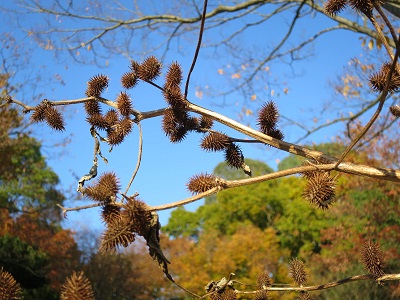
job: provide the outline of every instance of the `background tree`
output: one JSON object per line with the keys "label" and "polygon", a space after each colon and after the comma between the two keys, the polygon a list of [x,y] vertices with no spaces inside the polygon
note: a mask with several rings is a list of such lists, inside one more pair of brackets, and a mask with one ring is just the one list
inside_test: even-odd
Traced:
{"label": "background tree", "polygon": [[[25,299],[58,299],[61,285],[69,273],[78,266],[80,254],[72,232],[61,228],[62,215],[57,204],[61,204],[65,199],[59,185],[59,178],[47,164],[41,148],[41,143],[33,137],[27,126],[19,109],[4,105],[9,94],[17,90],[19,86],[12,86],[9,81],[13,74],[2,73],[0,77],[0,208],[0,265],[11,274],[21,285],[24,290]],[[14,62],[6,60],[7,64],[3,66],[3,71],[7,71],[9,66],[18,71],[18,60]],[[1,52],[4,56],[4,47]]]}

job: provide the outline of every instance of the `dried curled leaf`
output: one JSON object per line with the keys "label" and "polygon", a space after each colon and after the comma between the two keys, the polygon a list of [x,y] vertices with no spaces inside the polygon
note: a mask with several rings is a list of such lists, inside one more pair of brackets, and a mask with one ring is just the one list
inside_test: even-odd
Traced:
{"label": "dried curled leaf", "polygon": [[151,81],[157,78],[161,73],[161,64],[155,56],[148,56],[139,67],[137,71],[137,74],[139,78],[145,81]]}
{"label": "dried curled leaf", "polygon": [[385,274],[383,270],[384,266],[383,258],[383,254],[378,244],[371,241],[366,241],[363,245],[361,252],[362,256],[362,261],[365,267],[368,271],[372,275],[377,278],[384,275]]}
{"label": "dried curled leaf", "polygon": [[71,276],[67,278],[61,289],[61,293],[60,298],[62,300],[94,300],[94,295],[93,290],[90,282],[84,274],[83,272],[74,272]]}
{"label": "dried curled leaf", "polygon": [[109,79],[106,75],[100,74],[94,76],[88,81],[87,85],[87,89],[85,93],[87,97],[100,97],[101,93],[108,87],[108,83]]}
{"label": "dried curled leaf", "polygon": [[148,206],[144,202],[139,200],[134,197],[129,197],[124,205],[124,209],[126,213],[125,220],[129,220],[130,228],[139,235],[144,237],[146,241],[149,248],[149,253],[153,260],[157,262],[159,266],[163,271],[168,278],[172,279],[168,272],[168,264],[170,263],[164,255],[160,246],[160,240],[159,233],[161,226],[159,220],[158,214],[156,212],[150,211]]}
{"label": "dried curled leaf", "polygon": [[336,184],[335,179],[330,176],[328,172],[314,172],[314,175],[307,178],[307,184],[305,190],[303,194],[304,198],[309,200],[311,204],[316,204],[319,208],[324,209],[329,209],[329,206],[334,202],[335,198],[335,194]]}
{"label": "dried curled leaf", "polygon": [[115,173],[109,172],[110,173],[105,173],[99,178],[95,184],[84,189],[85,196],[93,200],[101,202],[105,205],[115,200],[115,199],[120,187],[118,178],[116,177]]}
{"label": "dried curled leaf", "polygon": [[198,175],[195,175],[191,178],[190,179],[187,185],[188,190],[194,194],[196,194],[204,192],[220,185],[217,181],[217,177],[213,176],[215,175],[205,173],[205,174],[202,173]]}
{"label": "dried curled leaf", "polygon": [[326,13],[330,15],[335,15],[340,12],[345,8],[347,4],[347,0],[329,0],[325,3],[324,8]]}
{"label": "dried curled leaf", "polygon": [[290,261],[290,274],[291,276],[297,284],[301,286],[302,285],[305,283],[306,283],[308,275],[303,262],[300,260],[296,258],[295,258],[291,260]]}
{"label": "dried curled leaf", "polygon": [[221,151],[227,149],[231,144],[232,143],[230,137],[220,132],[211,132],[203,138],[200,146],[205,150],[212,151]]}
{"label": "dried curled leaf", "polygon": [[22,290],[20,284],[16,282],[16,281],[12,275],[1,267],[0,270],[0,299],[6,299],[13,300],[22,299]]}
{"label": "dried curled leaf", "polygon": [[125,92],[121,92],[118,96],[116,100],[119,112],[120,112],[122,116],[129,117],[130,114],[132,110],[132,103],[130,98]]}

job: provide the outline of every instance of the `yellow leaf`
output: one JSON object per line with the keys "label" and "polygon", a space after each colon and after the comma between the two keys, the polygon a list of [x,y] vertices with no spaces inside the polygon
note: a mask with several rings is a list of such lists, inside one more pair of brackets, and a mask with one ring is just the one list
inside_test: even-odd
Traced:
{"label": "yellow leaf", "polygon": [[203,91],[202,90],[198,88],[197,90],[196,88],[195,95],[196,97],[200,99],[202,99],[203,95]]}
{"label": "yellow leaf", "polygon": [[88,51],[90,51],[92,47],[90,46],[92,45],[88,45],[87,48]]}
{"label": "yellow leaf", "polygon": [[222,69],[218,69],[218,74],[222,75],[223,73],[224,75],[224,70]]}
{"label": "yellow leaf", "polygon": [[256,94],[253,94],[251,97],[252,102],[253,101],[256,100],[257,97]]}
{"label": "yellow leaf", "polygon": [[245,116],[253,115],[253,114],[252,110],[248,109],[247,109],[245,113],[247,115]]}
{"label": "yellow leaf", "polygon": [[239,73],[236,73],[232,74],[231,78],[233,79],[237,79],[241,78],[241,75]]}
{"label": "yellow leaf", "polygon": [[368,44],[368,48],[371,50],[372,50],[374,46],[374,42],[371,38]]}
{"label": "yellow leaf", "polygon": [[288,94],[289,90],[287,87],[283,89],[284,94]]}

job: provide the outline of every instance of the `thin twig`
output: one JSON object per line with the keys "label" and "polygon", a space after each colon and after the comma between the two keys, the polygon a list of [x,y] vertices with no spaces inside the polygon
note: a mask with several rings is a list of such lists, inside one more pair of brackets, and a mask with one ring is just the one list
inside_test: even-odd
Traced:
{"label": "thin twig", "polygon": [[194,69],[201,46],[202,38],[204,30],[204,26],[206,17],[206,13],[208,0],[204,0],[203,11],[201,18],[200,30],[198,40],[197,46],[196,48],[194,57],[189,71],[188,74],[185,86],[185,91],[184,95],[186,99],[187,97],[190,79],[191,74]]}
{"label": "thin twig", "polygon": [[[377,278],[373,275],[369,274],[365,274],[361,275],[357,275],[353,276],[337,281],[319,285],[312,286],[292,287],[275,287],[273,286],[265,288],[269,291],[299,291],[297,292],[306,291],[314,291],[327,289],[335,287],[341,285],[356,281],[373,280],[378,282],[396,280],[400,280],[400,274],[387,274]],[[254,294],[258,291],[241,291],[235,290],[239,294]]]}
{"label": "thin twig", "polygon": [[140,123],[140,122],[137,123],[139,130],[139,143],[138,158],[137,162],[136,167],[127,186],[124,194],[126,195],[128,192],[134,179],[135,178],[140,167],[142,156],[143,142],[143,138],[142,127]]}
{"label": "thin twig", "polygon": [[68,208],[61,206],[63,205],[57,204],[57,205],[62,211],[64,217],[66,218],[67,216],[67,212],[72,211],[78,211],[84,209],[92,208],[101,206],[103,204],[99,203],[94,203],[94,204],[83,206],[74,207]]}

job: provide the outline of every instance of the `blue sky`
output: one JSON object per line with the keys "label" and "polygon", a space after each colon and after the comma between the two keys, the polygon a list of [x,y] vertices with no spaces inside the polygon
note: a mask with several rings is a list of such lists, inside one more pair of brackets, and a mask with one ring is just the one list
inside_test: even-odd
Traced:
{"label": "blue sky", "polygon": [[[281,113],[300,122],[305,122],[313,116],[308,111],[332,99],[333,93],[327,81],[335,79],[351,57],[358,56],[361,51],[361,43],[356,34],[343,31],[329,33],[320,39],[308,50],[311,56],[290,66],[277,61],[270,65],[271,80],[276,77],[285,84],[270,87],[257,95],[257,101],[275,100]],[[211,173],[214,167],[223,160],[223,153],[207,153],[201,150],[199,146],[201,135],[192,133],[183,143],[171,144],[161,130],[161,117],[142,121],[143,131],[143,155],[140,170],[131,188],[130,193],[139,192],[139,197],[151,205],[159,205],[190,197],[185,185],[190,177],[201,172]],[[41,71],[51,78],[60,76],[66,85],[61,85],[54,81],[50,85],[46,82],[38,85],[38,90],[22,93],[15,96],[31,105],[29,93],[44,93],[45,97],[51,100],[73,99],[84,97],[87,79],[101,72],[110,77],[110,85],[103,97],[113,100],[121,89],[119,82],[120,76],[128,70],[129,60],[124,57],[113,57],[108,60],[108,67],[102,68],[89,64],[77,64],[67,54],[55,56],[54,52],[41,49],[12,21],[4,15],[0,22],[2,30],[10,33],[33,49],[28,69],[18,70],[17,80]],[[65,113],[67,126],[65,133],[59,134],[44,126],[34,126],[34,134],[45,144],[43,149],[49,164],[60,177],[62,188],[75,190],[77,183],[76,178],[88,173],[92,163],[93,145],[82,104],[67,109]],[[202,51],[193,74],[188,98],[193,102],[221,113],[237,120],[239,107],[235,104],[243,101],[242,94],[234,93],[224,98],[211,98],[206,92],[200,100],[195,94],[197,88],[207,91],[206,86],[222,87],[233,81],[226,75],[219,74],[218,70],[230,71],[231,59],[220,55],[216,58],[214,49],[205,48]],[[109,154],[107,145],[102,144],[102,152],[110,162],[106,165],[100,160],[98,172],[112,171],[116,172],[124,189],[137,162],[138,144],[138,130],[136,127],[123,145],[116,147]],[[270,44],[277,43],[287,22],[283,17],[251,31],[242,37],[241,43],[245,50],[261,51]],[[159,91],[141,82],[138,87],[129,91],[136,109],[144,111],[166,107],[165,103]],[[99,230],[103,228],[98,218],[99,212],[96,208],[77,212],[70,212],[64,226],[78,230],[85,228]],[[243,145],[242,149],[245,157],[264,161],[273,168],[277,167],[277,162],[288,155],[265,146]],[[195,47],[195,39],[179,41],[182,48],[172,47],[166,56],[165,63],[178,60],[187,73]],[[325,18],[316,16],[300,22],[297,37],[307,36],[311,32],[332,23]],[[333,127],[308,138],[301,143],[320,142],[330,142],[341,128]],[[292,142],[305,133],[294,127],[282,127],[287,141]],[[40,15],[27,15],[19,21],[21,25],[34,27],[41,23]],[[205,32],[204,42],[218,41],[220,32],[214,30]],[[65,206],[77,206],[89,203],[71,195]],[[162,225],[168,222],[169,211],[159,212]],[[255,118],[250,116],[241,120],[245,123],[255,127]],[[71,138],[67,147],[53,146],[65,138]],[[221,126],[216,126],[220,130],[236,137],[241,136]],[[201,202],[187,206],[187,209],[195,209]],[[322,120],[327,119],[331,116],[317,115]],[[283,91],[286,86],[290,89],[286,95]],[[14,3],[7,3],[12,8]],[[275,90],[273,95],[271,89]]]}

